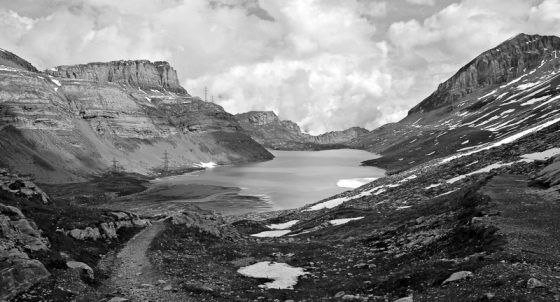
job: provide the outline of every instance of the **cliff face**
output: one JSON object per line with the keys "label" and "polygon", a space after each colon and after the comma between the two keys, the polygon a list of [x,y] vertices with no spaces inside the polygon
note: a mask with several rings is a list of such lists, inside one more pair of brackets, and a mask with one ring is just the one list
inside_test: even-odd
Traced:
{"label": "cliff face", "polygon": [[239,114],[235,116],[244,130],[254,139],[265,146],[273,149],[286,150],[315,150],[348,147],[352,140],[362,135],[369,133],[369,131],[363,128],[355,127],[342,131],[336,131],[330,132],[317,136],[313,136],[302,132],[300,128],[296,123],[287,120],[281,121],[277,115],[271,111],[253,111],[245,113]]}
{"label": "cliff face", "polygon": [[26,70],[28,71],[37,72],[37,70],[32,64],[18,56],[8,51],[1,49],[0,50],[0,65],[12,68]]}
{"label": "cliff face", "polygon": [[551,58],[554,50],[560,50],[560,38],[555,36],[545,36],[520,34],[502,43],[496,47],[483,53],[463,67],[452,77],[440,85],[436,91],[409,111],[410,114],[430,111],[451,104],[475,91],[491,86],[508,82],[539,66],[543,60]]}
{"label": "cliff face", "polygon": [[178,93],[188,93],[179,83],[176,71],[166,62],[161,61],[153,62],[145,60],[137,60],[135,61],[115,61],[103,63],[91,63],[78,65],[64,66],[60,66],[44,71],[48,74],[53,76],[74,79],[83,79],[103,83],[111,82],[125,84],[147,90],[166,90]]}
{"label": "cliff face", "polygon": [[[177,82],[174,70],[169,65],[143,61],[139,63],[98,64],[93,67],[65,67],[60,70],[74,70],[82,72],[63,73],[72,77],[54,77],[54,70],[48,74],[1,66],[0,73],[0,165],[20,173],[33,174],[37,181],[52,183],[82,181],[90,175],[105,172],[111,169],[113,160],[117,161],[119,170],[148,174],[163,167],[163,154],[167,151],[170,169],[188,168],[199,162],[227,163],[271,159],[272,155],[243,132],[234,116],[224,111],[222,107],[190,96]],[[135,76],[126,77],[131,71]]]}

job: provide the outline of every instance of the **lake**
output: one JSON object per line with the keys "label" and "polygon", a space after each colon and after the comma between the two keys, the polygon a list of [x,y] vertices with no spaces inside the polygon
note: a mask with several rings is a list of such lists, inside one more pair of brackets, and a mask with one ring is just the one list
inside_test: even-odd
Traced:
{"label": "lake", "polygon": [[[362,161],[378,157],[378,155],[364,151],[349,149],[339,149],[337,150],[313,151],[270,151],[276,156],[273,160],[262,162],[217,167],[197,172],[181,175],[161,178],[154,181],[154,185],[164,185],[169,186],[198,184],[225,187],[235,187],[240,188],[239,195],[258,197],[267,204],[266,210],[276,210],[294,208],[318,201],[375,179],[384,176],[384,170],[373,167],[359,166]],[[259,209],[263,209],[262,204]],[[246,203],[243,207],[247,207]]]}

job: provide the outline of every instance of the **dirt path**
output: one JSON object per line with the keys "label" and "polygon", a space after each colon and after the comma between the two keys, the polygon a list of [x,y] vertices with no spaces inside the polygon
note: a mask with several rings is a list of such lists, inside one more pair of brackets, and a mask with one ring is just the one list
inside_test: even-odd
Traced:
{"label": "dirt path", "polygon": [[106,284],[107,290],[116,296],[125,298],[131,301],[192,301],[192,298],[173,291],[173,284],[158,272],[151,264],[148,257],[147,252],[151,242],[159,233],[165,229],[165,222],[155,222],[152,226],[148,227],[132,238],[118,254],[115,262],[116,268],[111,277]]}

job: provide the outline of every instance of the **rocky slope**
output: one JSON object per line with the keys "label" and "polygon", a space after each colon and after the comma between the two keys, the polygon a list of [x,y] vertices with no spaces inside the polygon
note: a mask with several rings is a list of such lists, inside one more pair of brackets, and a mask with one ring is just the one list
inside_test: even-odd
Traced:
{"label": "rocky slope", "polygon": [[297,124],[288,120],[282,120],[272,111],[252,111],[245,113],[237,114],[236,118],[244,130],[255,140],[268,148],[282,150],[316,150],[348,147],[351,141],[370,132],[366,129],[357,127],[350,128],[342,131],[334,131],[315,136],[303,133]]}
{"label": "rocky slope", "polygon": [[422,162],[471,148],[513,134],[533,125],[553,118],[560,108],[557,101],[560,82],[560,38],[551,36],[530,36],[521,34],[482,54],[466,65],[456,74],[438,87],[435,92],[410,111],[408,116],[398,123],[381,127],[362,137],[356,142],[357,146],[385,155],[384,157],[368,163],[392,169],[406,168]]}
{"label": "rocky slope", "polygon": [[[219,106],[189,95],[178,83],[176,72],[165,62],[133,61],[121,61],[57,67],[43,73],[34,71],[14,55],[9,55],[10,63],[0,67],[0,154],[0,166],[8,167],[17,172],[33,174],[39,182],[51,183],[81,181],[93,174],[97,174],[113,169],[149,174],[164,168],[164,158],[167,153],[168,169],[186,169],[200,162],[231,163],[270,159],[272,155],[244,133],[235,118]],[[24,66],[20,68],[9,67],[16,65]]]}

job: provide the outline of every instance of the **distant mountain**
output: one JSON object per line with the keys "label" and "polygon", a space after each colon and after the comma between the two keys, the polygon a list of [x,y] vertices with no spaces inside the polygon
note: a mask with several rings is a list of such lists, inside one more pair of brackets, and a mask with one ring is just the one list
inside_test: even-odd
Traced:
{"label": "distant mountain", "polygon": [[560,97],[560,38],[553,36],[544,36],[520,34],[483,53],[463,67],[452,77],[440,85],[437,90],[409,111],[408,116],[399,122],[381,127],[355,141],[357,147],[384,154],[384,157],[365,163],[393,169],[409,167],[425,161],[475,147],[484,143],[514,134],[527,128],[555,117],[560,109],[560,103],[557,102]]}
{"label": "distant mountain", "polygon": [[92,174],[105,172],[113,168],[113,160],[117,167],[126,171],[146,174],[162,168],[166,151],[170,169],[184,169],[201,162],[227,163],[271,159],[272,155],[243,132],[235,117],[216,104],[205,102],[188,94],[179,84],[175,70],[166,62],[132,61],[120,61],[56,67],[40,73],[31,64],[11,53],[3,51],[0,56],[0,165],[20,173],[32,174],[38,182],[63,182],[80,181]]}
{"label": "distant mountain", "polygon": [[326,149],[347,148],[353,140],[370,132],[366,129],[357,127],[350,128],[342,131],[334,131],[315,136],[309,134],[303,133],[297,124],[288,120],[280,120],[278,116],[272,111],[252,111],[245,113],[237,114],[236,118],[244,130],[254,139],[266,147],[273,149],[284,150],[319,150]]}

